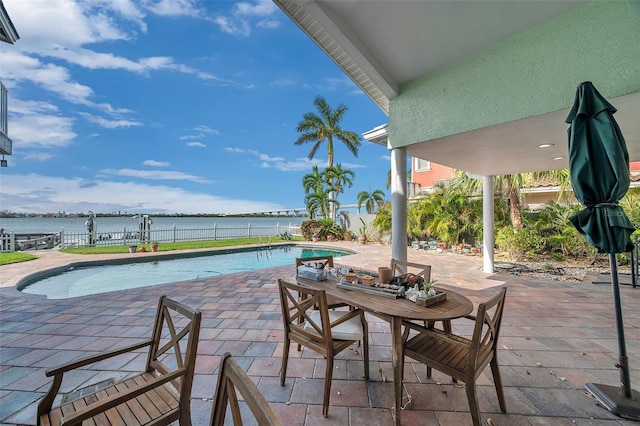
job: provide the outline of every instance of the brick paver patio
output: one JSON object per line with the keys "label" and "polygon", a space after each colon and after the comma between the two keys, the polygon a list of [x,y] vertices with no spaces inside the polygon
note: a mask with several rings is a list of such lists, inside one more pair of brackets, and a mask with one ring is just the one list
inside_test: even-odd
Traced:
{"label": "brick paver patio", "polygon": [[[281,387],[278,381],[283,337],[276,279],[294,277],[294,266],[290,266],[64,300],[49,300],[17,291],[14,284],[24,275],[81,260],[90,260],[94,256],[75,256],[54,251],[37,253],[42,257],[35,261],[0,267],[0,423],[7,425],[34,425],[36,403],[50,385],[44,370],[80,356],[135,342],[150,334],[157,300],[162,293],[204,312],[192,400],[193,424],[204,425],[208,422],[220,356],[228,350],[255,381],[285,425],[391,425],[392,377],[389,324],[369,315],[371,380],[365,383],[361,356],[357,350],[343,352],[337,359],[328,419],[321,416],[324,360],[311,351],[292,349],[286,385]],[[479,395],[483,420],[494,425],[604,425],[637,424],[614,416],[585,393],[584,383],[593,382],[616,385],[620,380],[616,367],[618,347],[610,285],[593,285],[590,278],[579,284],[533,279],[527,277],[482,273],[482,259],[475,257],[410,251],[409,259],[433,265],[432,276],[440,286],[448,286],[470,298],[476,304],[494,294],[497,287],[508,286],[499,355],[508,413],[500,413],[489,370],[479,380]],[[406,360],[405,387],[413,402],[402,413],[402,425],[471,425],[464,389],[436,371],[431,379],[426,379],[426,367]],[[63,383],[62,392],[68,393],[103,381],[120,378],[144,364],[144,354],[92,365]],[[638,389],[640,365],[640,290],[623,285],[622,292],[626,341],[633,386]],[[375,268],[389,264],[390,248],[376,244],[332,243],[358,250],[358,254],[337,259],[338,263],[364,268]],[[457,319],[453,327],[460,332],[469,332],[471,327]]]}

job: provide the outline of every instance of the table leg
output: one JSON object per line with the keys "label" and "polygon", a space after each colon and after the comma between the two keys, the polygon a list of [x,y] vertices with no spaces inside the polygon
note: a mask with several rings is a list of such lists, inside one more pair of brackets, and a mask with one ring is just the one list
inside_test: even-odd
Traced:
{"label": "table leg", "polygon": [[400,416],[402,404],[402,378],[403,374],[402,370],[403,366],[402,359],[403,355],[402,334],[401,326],[402,320],[397,317],[392,317],[391,322],[392,354],[393,376],[394,396],[395,402],[392,414],[393,415],[394,425],[399,426],[400,424]]}

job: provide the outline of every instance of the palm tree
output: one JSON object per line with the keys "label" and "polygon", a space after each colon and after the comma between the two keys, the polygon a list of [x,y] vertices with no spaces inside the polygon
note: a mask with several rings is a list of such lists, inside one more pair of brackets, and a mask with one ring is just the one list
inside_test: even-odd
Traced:
{"label": "palm tree", "polygon": [[353,180],[355,177],[355,173],[351,170],[347,169],[343,169],[339,162],[335,167],[329,167],[325,169],[323,173],[327,183],[335,193],[334,201],[337,202],[337,198],[339,194],[344,193],[345,185],[349,188],[353,186]]}
{"label": "palm tree", "polygon": [[305,194],[308,194],[314,192],[322,191],[324,187],[324,182],[325,180],[323,174],[319,172],[318,167],[314,165],[312,173],[303,176],[303,186],[305,190]]}
{"label": "palm tree", "polygon": [[[327,167],[333,167],[334,155],[334,139],[338,140],[344,143],[347,148],[357,157],[360,144],[360,136],[355,132],[344,130],[340,127],[340,123],[344,116],[347,110],[346,106],[341,104],[335,109],[330,108],[323,96],[317,96],[313,102],[319,114],[308,112],[303,115],[303,120],[299,122],[296,128],[297,132],[301,133],[300,137],[295,141],[295,145],[301,145],[309,142],[314,143],[308,157],[309,160],[313,159],[321,144],[325,141],[327,142]],[[330,200],[335,200],[335,194],[332,190],[330,194]],[[332,208],[331,216],[335,221],[335,209]]]}
{"label": "palm tree", "polygon": [[364,205],[368,214],[373,214],[376,206],[381,206],[384,202],[384,197],[385,193],[381,190],[378,189],[371,192],[362,191],[357,194],[357,198],[358,202],[357,207],[359,210],[361,206]]}
{"label": "palm tree", "polygon": [[322,96],[317,96],[313,102],[319,113],[308,112],[303,115],[303,120],[298,123],[296,131],[302,133],[295,143],[297,145],[312,142],[313,146],[308,156],[309,160],[313,159],[321,144],[326,140],[327,142],[327,167],[332,167],[334,158],[334,138],[344,143],[347,148],[357,157],[360,144],[360,136],[355,132],[344,130],[340,127],[340,122],[347,110],[346,106],[341,104],[334,110],[330,107]]}

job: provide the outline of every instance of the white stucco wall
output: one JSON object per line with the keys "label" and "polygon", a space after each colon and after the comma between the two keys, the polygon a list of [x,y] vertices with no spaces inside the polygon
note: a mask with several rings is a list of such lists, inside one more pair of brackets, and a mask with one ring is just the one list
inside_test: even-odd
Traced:
{"label": "white stucco wall", "polygon": [[559,110],[572,106],[576,86],[582,81],[591,80],[603,96],[610,98],[640,91],[640,0],[593,1],[580,8],[469,57],[463,59],[440,70],[401,87],[401,94],[391,101],[389,120],[390,143],[394,147],[398,147]]}

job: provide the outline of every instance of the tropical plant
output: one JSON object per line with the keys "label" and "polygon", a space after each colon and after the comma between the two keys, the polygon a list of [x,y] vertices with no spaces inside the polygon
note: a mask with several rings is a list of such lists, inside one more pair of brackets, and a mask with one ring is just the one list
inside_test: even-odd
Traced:
{"label": "tropical plant", "polygon": [[[308,159],[312,160],[323,142],[327,141],[327,167],[333,167],[335,151],[334,150],[334,139],[342,142],[353,155],[357,158],[360,144],[360,137],[356,132],[341,129],[340,124],[348,108],[343,104],[339,104],[336,109],[332,109],[322,96],[317,96],[313,102],[319,114],[312,112],[305,113],[302,120],[297,124],[296,131],[302,134],[295,142],[295,145],[301,145],[307,143],[313,143],[311,151],[309,152]],[[331,192],[329,197],[333,200],[335,196],[335,192]],[[335,209],[330,217],[335,220]],[[334,183],[330,186],[335,187]]]}
{"label": "tropical plant", "polygon": [[373,227],[374,225],[379,234],[383,234],[390,233],[392,229],[392,205],[390,202],[384,201],[379,206],[376,212],[376,216],[372,223]]}
{"label": "tropical plant", "polygon": [[368,214],[373,214],[376,206],[381,206],[384,201],[384,197],[385,193],[381,190],[377,189],[371,192],[362,191],[357,194],[357,208],[360,209],[362,205],[365,205],[366,210]]}
{"label": "tropical plant", "polygon": [[335,193],[335,200],[337,200],[338,195],[344,193],[345,185],[350,188],[353,184],[353,180],[355,177],[355,172],[348,169],[343,169],[341,164],[339,163],[335,166],[326,168],[323,172],[323,174],[325,181]]}

